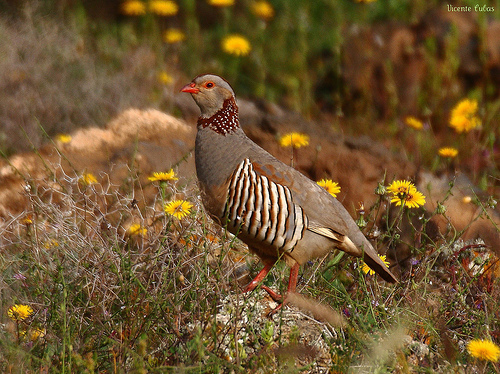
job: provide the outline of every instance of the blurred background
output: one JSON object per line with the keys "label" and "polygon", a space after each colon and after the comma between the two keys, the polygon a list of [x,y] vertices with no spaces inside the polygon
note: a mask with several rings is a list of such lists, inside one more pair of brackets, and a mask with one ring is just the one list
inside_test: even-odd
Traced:
{"label": "blurred background", "polygon": [[498,1],[448,3],[439,1],[350,0],[334,1],[283,0],[263,1],[254,0],[100,1],[56,0],[34,1],[5,1],[0,2],[0,72],[0,150],[7,156],[39,146],[44,142],[44,133],[52,136],[85,126],[102,126],[126,108],[155,108],[180,116],[175,98],[180,87],[198,74],[208,72],[222,75],[232,84],[239,97],[269,101],[348,135],[366,135],[391,147],[404,147],[410,158],[426,168],[436,170],[439,166],[438,149],[452,146],[459,154],[447,158],[447,163],[468,172],[483,189],[494,188],[499,179],[500,5]]}

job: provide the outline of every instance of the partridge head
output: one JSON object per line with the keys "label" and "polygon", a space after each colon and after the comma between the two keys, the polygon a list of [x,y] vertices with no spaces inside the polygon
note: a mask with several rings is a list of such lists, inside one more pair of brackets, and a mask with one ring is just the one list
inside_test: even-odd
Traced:
{"label": "partridge head", "polygon": [[[196,171],[205,208],[213,218],[248,245],[249,249],[261,258],[264,268],[247,287],[246,292],[255,289],[278,259],[284,259],[291,268],[288,292],[295,291],[299,266],[305,262],[324,255],[336,248],[362,259],[387,282],[396,282],[396,278],[379,257],[371,244],[361,232],[352,218],[342,204],[325,190],[296,170],[278,160],[247,137],[239,125],[238,110],[233,89],[224,79],[218,76],[208,74],[198,76],[180,90],[191,94],[201,111],[198,121],[195,148]],[[282,300],[280,296],[267,287],[263,287],[273,298]]]}

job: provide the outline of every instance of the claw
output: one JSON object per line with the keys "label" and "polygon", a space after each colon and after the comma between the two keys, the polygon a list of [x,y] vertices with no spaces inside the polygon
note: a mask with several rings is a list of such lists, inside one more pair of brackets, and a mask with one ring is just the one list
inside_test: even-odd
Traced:
{"label": "claw", "polygon": [[267,292],[272,299],[276,302],[280,303],[280,304],[284,302],[284,297],[274,291],[268,287],[264,285],[261,288]]}
{"label": "claw", "polygon": [[[296,263],[291,267],[287,291],[284,297],[271,289],[268,286],[262,285],[261,288],[266,291],[269,295],[274,301],[280,304],[267,315],[271,316],[280,310],[287,302],[287,295],[291,292],[295,292],[296,288],[299,268],[300,264]],[[244,292],[249,292],[254,290],[262,281],[266,277],[268,273],[271,269],[274,264],[272,263],[267,263],[264,267],[258,274],[249,284],[245,289]]]}

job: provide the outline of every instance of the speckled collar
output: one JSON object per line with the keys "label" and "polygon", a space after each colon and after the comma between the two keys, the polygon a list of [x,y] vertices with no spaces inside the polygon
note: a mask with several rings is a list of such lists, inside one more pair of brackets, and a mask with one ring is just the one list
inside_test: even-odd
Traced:
{"label": "speckled collar", "polygon": [[208,127],[217,133],[222,135],[226,135],[236,131],[239,127],[238,107],[237,106],[234,97],[230,97],[232,98],[225,100],[221,109],[212,116],[208,118],[199,117],[197,125],[203,128]]}

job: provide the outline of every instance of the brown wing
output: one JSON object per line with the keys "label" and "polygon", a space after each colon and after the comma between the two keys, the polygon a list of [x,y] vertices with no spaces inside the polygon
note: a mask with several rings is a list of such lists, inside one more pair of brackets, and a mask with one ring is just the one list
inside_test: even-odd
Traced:
{"label": "brown wing", "polygon": [[349,214],[338,200],[334,198],[324,189],[296,170],[286,165],[275,159],[276,162],[283,166],[279,166],[272,162],[264,163],[253,161],[252,164],[256,172],[279,184],[283,185],[289,188],[292,194],[293,201],[303,209],[309,220],[309,226],[311,230],[318,229],[327,229],[330,235],[348,235],[349,231],[346,221],[348,219],[352,220]]}

